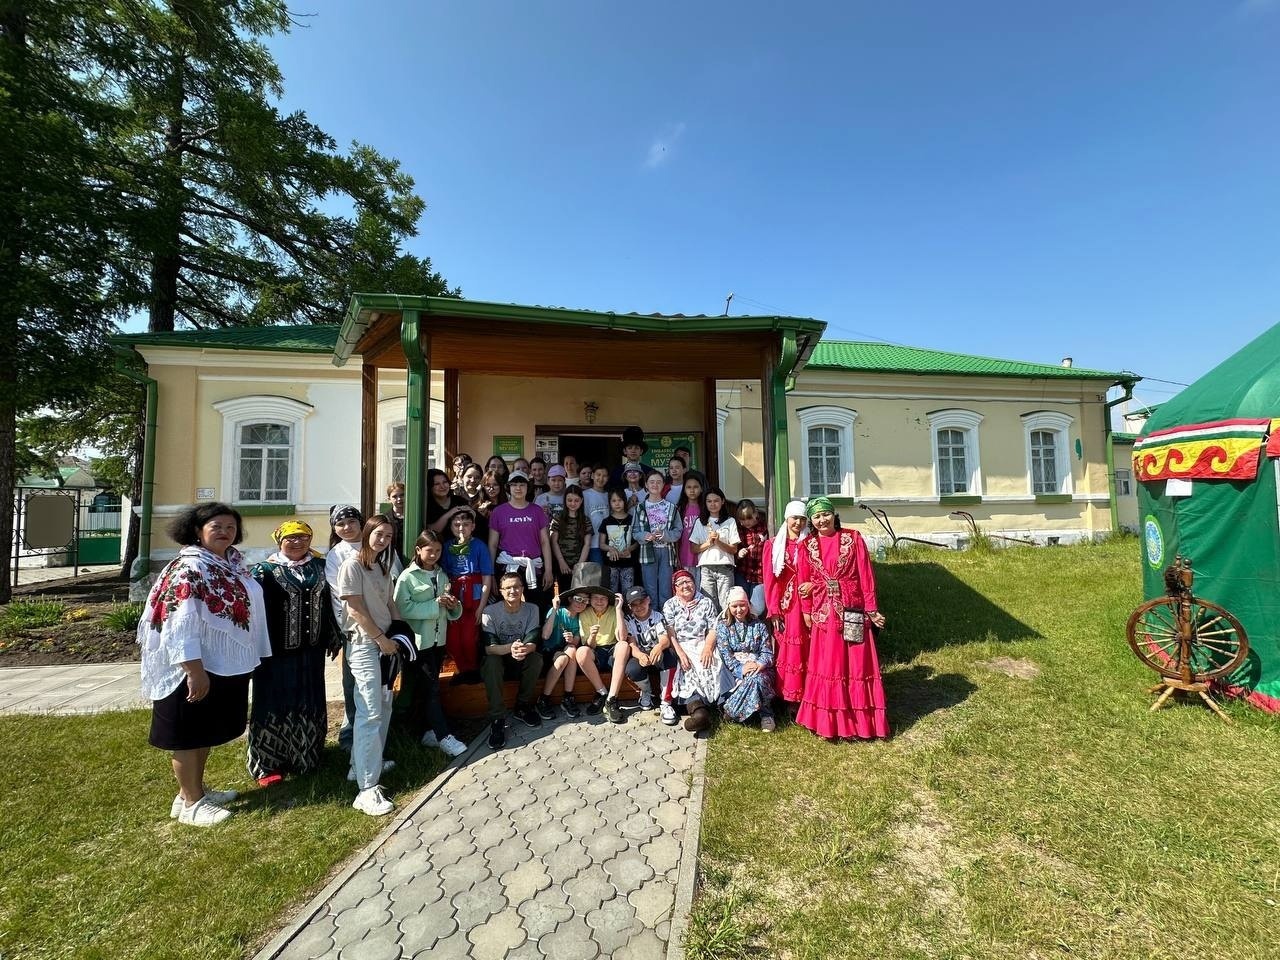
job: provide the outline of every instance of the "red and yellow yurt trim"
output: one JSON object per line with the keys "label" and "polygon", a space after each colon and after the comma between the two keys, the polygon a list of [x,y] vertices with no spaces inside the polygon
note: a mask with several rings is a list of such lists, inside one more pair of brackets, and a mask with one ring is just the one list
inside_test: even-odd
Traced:
{"label": "red and yellow yurt trim", "polygon": [[[1135,443],[1133,455],[1134,476],[1141,482],[1174,479],[1196,479],[1251,480],[1256,479],[1265,441],[1276,437],[1280,419],[1262,419],[1232,419],[1158,430],[1141,438]],[[1273,453],[1268,443],[1267,455],[1280,455],[1280,449]]]}

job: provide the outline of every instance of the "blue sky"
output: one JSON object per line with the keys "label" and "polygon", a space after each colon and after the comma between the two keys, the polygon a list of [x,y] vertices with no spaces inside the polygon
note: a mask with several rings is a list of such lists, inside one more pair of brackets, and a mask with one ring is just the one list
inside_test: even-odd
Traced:
{"label": "blue sky", "polygon": [[[550,2],[417,3],[368,0],[295,7],[307,25],[271,42],[286,77],[286,105],[302,109],[341,142],[364,141],[404,162],[429,206],[411,250],[426,256],[471,298],[616,310],[720,313],[731,291],[733,313],[783,313],[827,320],[829,338],[862,338],[1054,363],[1067,354],[1078,364],[1188,383],[1280,318],[1280,0],[1177,2],[799,4]],[[1179,388],[1148,382],[1138,396],[1157,403]]]}

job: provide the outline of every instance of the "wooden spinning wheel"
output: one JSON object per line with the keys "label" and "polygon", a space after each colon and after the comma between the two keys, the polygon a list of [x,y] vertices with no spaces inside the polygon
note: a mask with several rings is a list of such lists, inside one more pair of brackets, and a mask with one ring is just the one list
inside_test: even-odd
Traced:
{"label": "wooden spinning wheel", "polygon": [[1220,606],[1193,596],[1191,589],[1194,578],[1191,562],[1179,555],[1165,572],[1166,596],[1149,601],[1137,608],[1129,618],[1126,634],[1129,645],[1140,660],[1161,675],[1161,681],[1151,692],[1162,692],[1150,710],[1159,709],[1175,692],[1196,693],[1223,721],[1232,722],[1207,693],[1210,681],[1230,674],[1244,662],[1249,650],[1247,636],[1239,620]]}

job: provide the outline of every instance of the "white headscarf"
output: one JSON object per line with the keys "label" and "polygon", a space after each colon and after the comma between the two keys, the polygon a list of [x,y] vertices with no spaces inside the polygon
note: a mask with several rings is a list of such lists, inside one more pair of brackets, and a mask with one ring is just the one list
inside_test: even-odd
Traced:
{"label": "white headscarf", "polygon": [[[784,512],[784,522],[780,526],[774,537],[772,557],[772,569],[775,577],[781,574],[785,557],[785,551],[787,540],[787,520],[793,517],[806,517],[806,508],[804,502],[798,499],[788,502]],[[802,530],[797,540],[803,540],[808,536],[807,528]]]}

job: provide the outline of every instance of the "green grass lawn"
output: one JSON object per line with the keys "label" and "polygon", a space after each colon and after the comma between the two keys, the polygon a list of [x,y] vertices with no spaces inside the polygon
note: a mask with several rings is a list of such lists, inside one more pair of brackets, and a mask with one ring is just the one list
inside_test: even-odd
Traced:
{"label": "green grass lawn", "polygon": [[[710,745],[701,850],[702,883],[686,943],[689,958],[757,957],[816,958],[1280,957],[1280,829],[1277,825],[1279,720],[1238,703],[1228,707],[1234,727],[1188,701],[1149,715],[1153,675],[1134,659],[1123,638],[1127,615],[1140,601],[1138,545],[1131,539],[1103,546],[965,553],[919,552],[877,565],[880,603],[890,622],[879,646],[894,736],[886,743],[829,745],[798,727],[786,726],[774,737],[723,724]],[[983,666],[996,656],[1031,662],[1040,672],[1028,680]]]}
{"label": "green grass lawn", "polygon": [[[230,806],[237,814],[223,825],[203,830],[180,826],[166,816],[176,790],[166,754],[147,746],[149,711],[83,717],[0,716],[0,958],[237,958],[262,945],[290,910],[320,888],[333,868],[366,844],[388,823],[351,809],[355,786],[346,782],[347,755],[330,743],[321,771],[263,792],[245,773],[243,740],[212,751],[207,780],[211,785],[241,789],[243,797]],[[444,757],[394,735],[388,752],[399,764],[383,781],[400,804],[438,772]]]}

